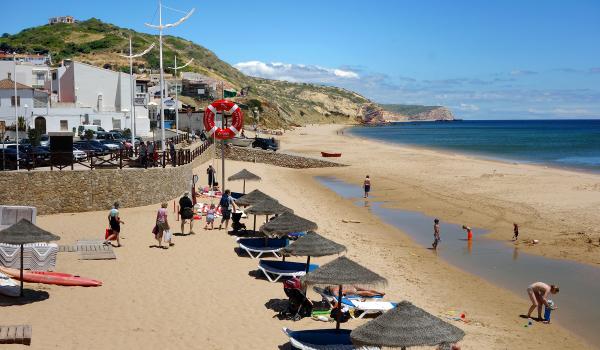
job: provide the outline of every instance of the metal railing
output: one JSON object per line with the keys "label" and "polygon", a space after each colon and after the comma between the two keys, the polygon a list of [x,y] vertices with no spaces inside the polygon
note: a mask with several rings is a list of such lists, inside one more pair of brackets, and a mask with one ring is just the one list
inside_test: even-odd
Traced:
{"label": "metal railing", "polygon": [[[85,151],[85,157],[80,153],[76,154],[72,152],[22,152],[19,161],[20,169],[29,171],[37,169],[56,170],[70,169],[75,170],[87,169],[91,170],[96,169],[150,168],[155,167],[160,167],[164,168],[168,166],[175,167],[191,163],[211,146],[213,140],[207,140],[200,143],[192,143],[188,149],[172,149],[168,147],[163,153],[160,140],[154,143],[154,149],[151,153],[137,146],[133,148],[102,152],[92,151]],[[16,164],[15,155],[3,157],[0,151],[0,170],[16,170]],[[177,144],[189,138],[183,134],[167,139]]]}

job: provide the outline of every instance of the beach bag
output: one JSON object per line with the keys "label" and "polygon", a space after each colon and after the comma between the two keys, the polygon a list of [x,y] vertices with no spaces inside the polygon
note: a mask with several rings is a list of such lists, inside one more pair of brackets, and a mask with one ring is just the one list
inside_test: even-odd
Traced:
{"label": "beach bag", "polygon": [[169,229],[167,229],[163,231],[163,239],[165,242],[169,242],[171,240],[172,236],[171,230]]}
{"label": "beach bag", "polygon": [[[112,235],[113,233],[112,229],[108,228],[105,231],[105,240],[109,238],[108,237]],[[116,240],[116,238],[112,238],[114,239],[110,239],[112,240]]]}
{"label": "beach bag", "polygon": [[156,224],[153,229],[152,231],[153,235],[157,235],[159,231],[158,225]]}

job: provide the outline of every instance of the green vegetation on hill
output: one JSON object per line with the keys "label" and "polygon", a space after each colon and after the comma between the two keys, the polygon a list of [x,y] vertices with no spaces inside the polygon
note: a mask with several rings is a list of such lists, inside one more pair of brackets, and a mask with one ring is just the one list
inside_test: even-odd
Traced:
{"label": "green vegetation on hill", "polygon": [[379,104],[385,110],[393,113],[410,117],[415,116],[422,113],[426,113],[441,107],[443,106],[431,106],[415,105],[393,104]]}

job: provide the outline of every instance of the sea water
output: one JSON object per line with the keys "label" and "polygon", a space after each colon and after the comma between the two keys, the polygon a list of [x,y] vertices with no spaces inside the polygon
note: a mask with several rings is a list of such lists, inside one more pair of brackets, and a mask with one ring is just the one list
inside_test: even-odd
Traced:
{"label": "sea water", "polygon": [[517,162],[541,164],[557,167],[576,169],[600,173],[600,120],[467,120],[450,122],[404,122],[378,127],[356,127],[351,129],[351,133],[357,136],[395,143],[419,146],[455,152],[460,152],[497,159]]}
{"label": "sea water", "polygon": [[[344,198],[353,200],[355,204],[364,208],[383,221],[398,228],[408,235],[417,243],[423,247],[423,252],[434,254],[463,270],[476,275],[500,287],[509,289],[524,299],[522,314],[527,314],[529,300],[526,290],[531,283],[541,281],[560,285],[560,294],[551,296],[560,308],[552,314],[552,319],[585,339],[597,348],[600,343],[600,268],[567,260],[555,259],[524,253],[509,240],[505,242],[482,237],[487,231],[473,227],[474,237],[473,241],[467,241],[465,232],[460,225],[441,222],[441,241],[436,251],[429,249],[433,240],[433,218],[422,213],[387,207],[393,203],[387,202],[385,206],[374,197],[362,199],[363,192],[360,184],[350,184],[331,177],[316,177],[320,183]],[[502,316],[518,320],[520,315],[508,314]],[[553,327],[539,323],[534,323],[542,327]],[[520,327],[525,335],[528,329]],[[537,310],[531,315],[537,318]],[[507,232],[507,237],[512,236],[512,232]],[[465,294],[468,298],[469,291],[465,289]],[[527,322],[525,319],[521,319],[524,326]]]}

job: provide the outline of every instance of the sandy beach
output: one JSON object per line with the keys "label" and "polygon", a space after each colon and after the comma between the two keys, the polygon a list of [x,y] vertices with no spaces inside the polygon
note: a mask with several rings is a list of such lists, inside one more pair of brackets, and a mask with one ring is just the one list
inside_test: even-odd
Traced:
{"label": "sandy beach", "polygon": [[[375,196],[403,208],[422,211],[446,221],[488,228],[491,237],[507,240],[512,236],[512,221],[522,222],[522,239],[540,239],[541,243],[530,248],[519,242],[528,252],[598,264],[598,250],[578,236],[579,229],[597,239],[592,223],[598,221],[600,177],[540,167],[508,164],[437,152],[389,145],[338,135],[339,125],[297,128],[282,138],[283,151],[315,156],[321,151],[341,151],[344,155],[340,161],[351,166],[342,168],[295,170],[260,164],[227,161],[226,177],[244,168],[262,176],[263,182],[246,184],[247,190],[259,188],[302,216],[318,223],[320,234],[346,245],[349,257],[387,278],[390,284],[384,289],[390,301],[408,300],[440,317],[451,310],[465,311],[471,323],[453,322],[467,332],[462,349],[576,349],[593,348],[557,324],[522,327],[527,321],[519,317],[530,306],[525,294],[518,295],[451,266],[414,242],[396,228],[381,222],[364,208],[358,207],[320,185],[313,177],[324,174],[359,184],[367,172],[373,179]],[[3,324],[30,323],[33,327],[32,349],[269,349],[286,348],[287,339],[281,331],[282,326],[296,329],[329,328],[334,324],[304,319],[298,322],[281,321],[264,305],[275,299],[287,299],[280,284],[253,277],[258,261],[236,255],[234,239],[223,231],[203,231],[204,220],[195,224],[195,235],[174,238],[175,246],[167,250],[151,248],[154,243],[152,232],[157,205],[122,209],[124,246],[116,249],[117,261],[82,261],[73,253],[59,253],[56,270],[99,279],[105,284],[98,288],[75,288],[28,284],[28,288],[47,291],[50,297],[42,302],[1,307]],[[60,244],[72,244],[78,239],[102,237],[106,224],[106,211],[40,216],[37,221],[41,227],[61,236]],[[202,183],[206,182],[205,164],[196,169]],[[352,320],[344,327],[353,329],[367,320]],[[180,232],[171,208],[169,219],[175,232]],[[228,187],[235,191],[241,190],[241,183],[231,183]],[[323,264],[335,257],[315,259],[315,263]],[[360,223],[343,223],[348,218]]]}

